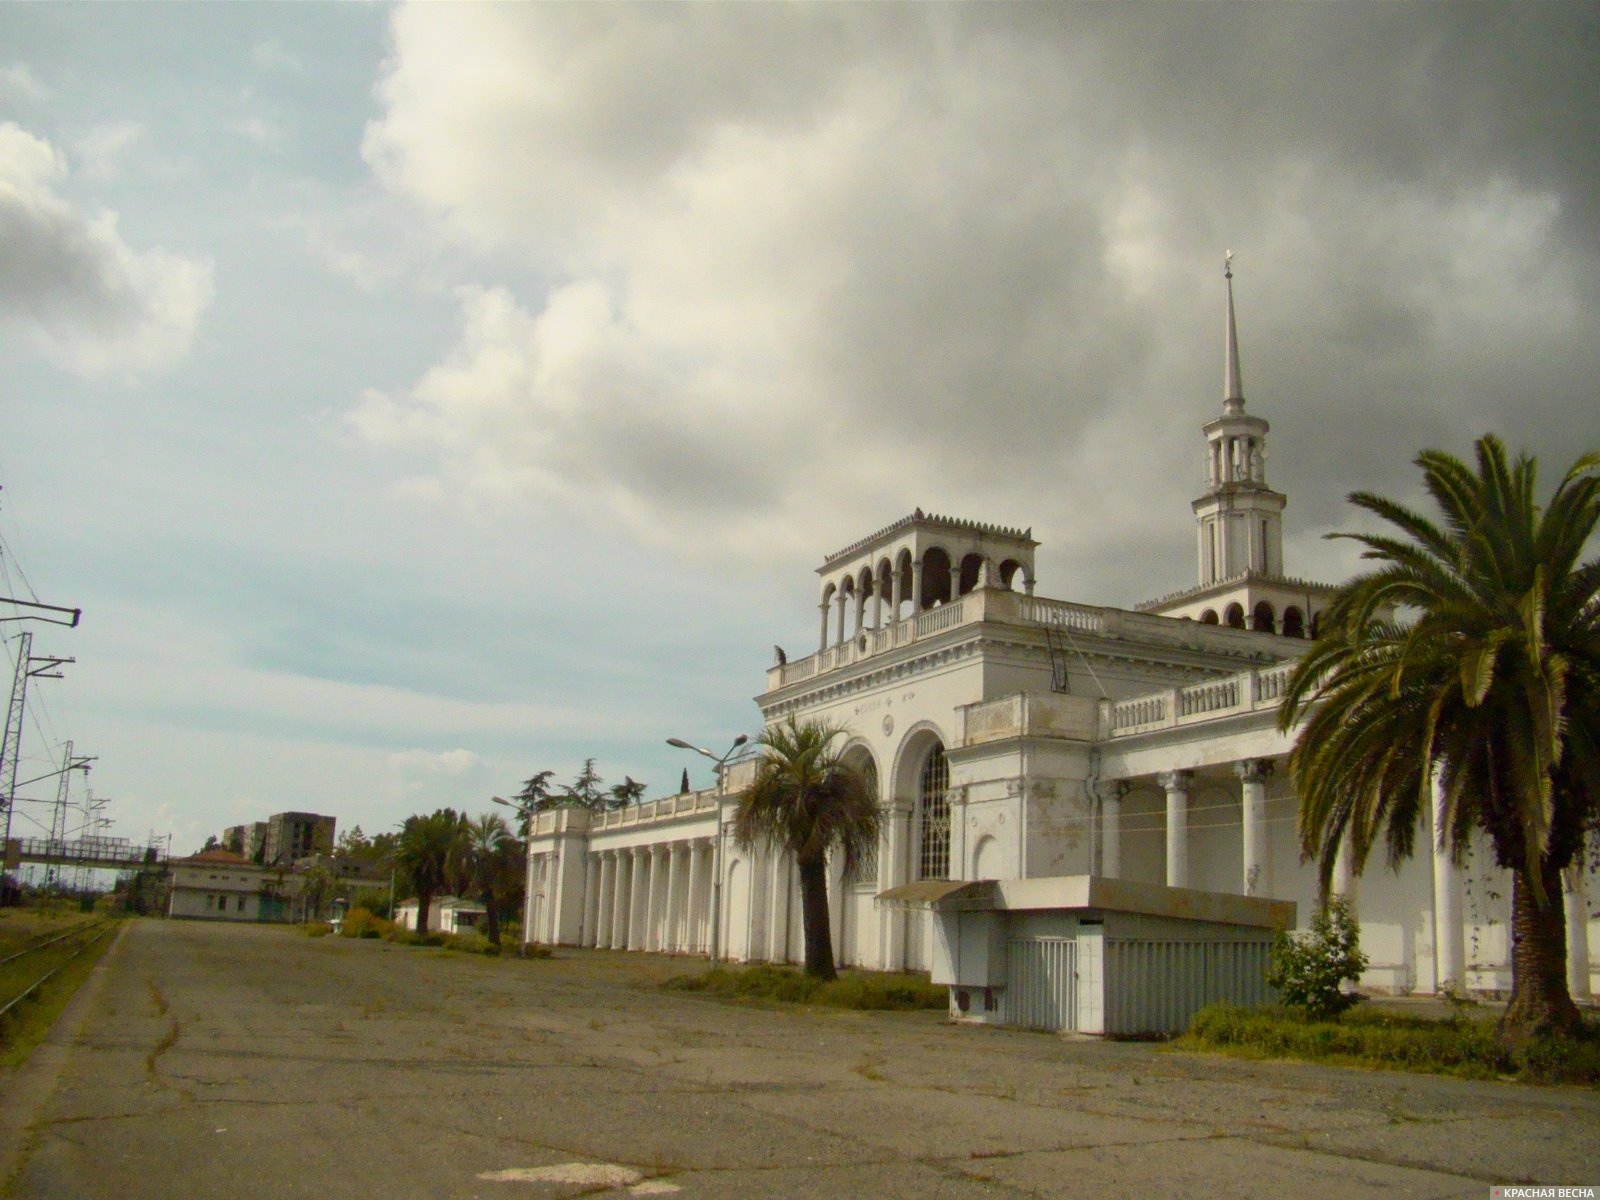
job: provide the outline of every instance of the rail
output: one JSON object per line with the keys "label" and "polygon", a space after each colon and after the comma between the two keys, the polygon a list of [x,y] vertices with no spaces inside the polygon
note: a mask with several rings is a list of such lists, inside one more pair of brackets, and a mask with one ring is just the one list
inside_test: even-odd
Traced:
{"label": "rail", "polygon": [[75,937],[82,939],[71,953],[57,961],[53,961],[46,971],[32,980],[24,989],[0,1006],[0,1020],[24,1000],[33,995],[84,951],[111,933],[117,925],[115,921],[105,919],[81,924],[54,936],[46,938],[11,954],[0,960],[2,966],[41,952]]}

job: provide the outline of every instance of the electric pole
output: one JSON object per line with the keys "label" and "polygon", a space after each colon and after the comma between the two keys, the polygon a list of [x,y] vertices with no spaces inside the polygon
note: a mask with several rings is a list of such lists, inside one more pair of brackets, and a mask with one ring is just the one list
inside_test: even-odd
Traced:
{"label": "electric pole", "polygon": [[[32,631],[22,633],[19,638],[19,648],[3,740],[0,744],[0,786],[4,786],[4,840],[0,847],[4,855],[9,855],[21,737],[28,679],[33,678],[62,678],[59,666],[72,663],[76,659],[47,656],[34,657],[31,653]],[[50,607],[38,605],[28,605],[32,607]]]}

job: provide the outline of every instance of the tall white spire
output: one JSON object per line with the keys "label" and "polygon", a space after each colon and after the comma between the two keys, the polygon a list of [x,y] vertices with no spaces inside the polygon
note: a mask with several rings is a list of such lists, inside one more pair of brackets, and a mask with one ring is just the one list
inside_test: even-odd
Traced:
{"label": "tall white spire", "polygon": [[1225,365],[1225,397],[1224,410],[1226,414],[1235,415],[1243,412],[1244,404],[1239,362],[1238,342],[1232,286],[1232,250],[1225,253],[1225,277],[1227,289],[1227,315]]}

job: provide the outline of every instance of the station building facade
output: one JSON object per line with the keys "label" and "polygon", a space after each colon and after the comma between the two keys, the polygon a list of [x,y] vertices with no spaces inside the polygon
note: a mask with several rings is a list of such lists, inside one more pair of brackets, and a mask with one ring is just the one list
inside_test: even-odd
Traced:
{"label": "station building facade", "polygon": [[[938,952],[936,914],[886,898],[919,881],[1123,880],[1185,891],[1291,901],[1303,926],[1318,905],[1315,865],[1300,862],[1296,800],[1285,765],[1293,739],[1276,728],[1285,681],[1313,634],[1333,588],[1286,573],[1281,522],[1287,499],[1266,480],[1267,421],[1245,410],[1229,276],[1223,411],[1204,425],[1203,491],[1195,500],[1197,580],[1192,587],[1128,608],[1090,606],[1036,595],[1032,532],[917,511],[827,557],[819,568],[818,650],[792,662],[780,652],[756,701],[765,723],[821,717],[848,730],[845,755],[877,789],[884,819],[876,858],[853,878],[830,877],[835,956],[844,964],[879,970],[931,970]],[[599,814],[564,808],[538,815],[532,833],[525,935],[530,941],[780,962],[804,960],[798,872],[786,855],[738,847],[729,832],[734,808],[755,767],[750,758],[730,765],[719,787]],[[1431,829],[1414,859],[1395,873],[1375,857],[1359,880],[1342,860],[1333,885],[1354,904],[1371,964],[1363,986],[1382,992],[1510,991],[1509,879],[1482,845],[1464,865],[1435,850]],[[1576,999],[1591,996],[1590,962],[1600,934],[1587,905],[1596,881],[1568,872],[1569,981]]]}

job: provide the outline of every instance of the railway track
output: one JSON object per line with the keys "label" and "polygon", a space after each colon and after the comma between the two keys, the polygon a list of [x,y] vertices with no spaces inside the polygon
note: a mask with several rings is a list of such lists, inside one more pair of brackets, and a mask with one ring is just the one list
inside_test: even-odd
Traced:
{"label": "railway track", "polygon": [[108,918],[83,923],[65,931],[53,933],[0,958],[0,1014],[0,1023],[22,1002],[35,994],[74,959],[115,931],[118,923]]}

